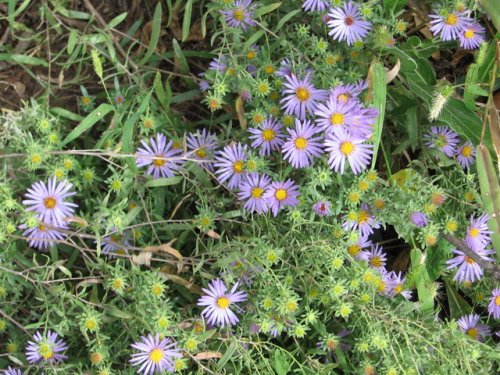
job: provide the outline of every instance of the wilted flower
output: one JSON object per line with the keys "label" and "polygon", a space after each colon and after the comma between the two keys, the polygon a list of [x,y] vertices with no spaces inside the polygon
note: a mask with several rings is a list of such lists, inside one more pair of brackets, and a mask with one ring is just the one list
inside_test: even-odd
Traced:
{"label": "wilted flower", "polygon": [[196,133],[189,133],[186,139],[186,144],[188,152],[187,156],[196,160],[200,161],[201,166],[213,172],[213,164],[211,160],[213,157],[213,152],[217,147],[218,143],[216,135],[207,131],[208,130],[204,129],[200,132],[198,129]]}
{"label": "wilted flower", "polygon": [[174,362],[175,358],[181,358],[182,355],[176,347],[176,343],[167,338],[160,339],[160,334],[153,336],[149,333],[147,337],[141,337],[141,341],[136,342],[130,346],[140,352],[133,354],[132,353],[130,363],[134,366],[141,366],[137,371],[146,375],[159,374],[165,371],[174,372]]}
{"label": "wilted flower", "polygon": [[413,224],[418,227],[423,227],[427,225],[428,224],[428,220],[427,215],[424,214],[424,213],[416,211],[415,211],[410,214],[410,219]]}
{"label": "wilted flower", "polygon": [[490,329],[485,325],[480,322],[480,316],[476,314],[470,314],[461,317],[457,322],[459,326],[461,331],[467,335],[477,340],[482,341],[488,336],[490,335]]}
{"label": "wilted flower", "polygon": [[289,129],[289,136],[283,146],[282,152],[284,155],[284,159],[290,162],[293,167],[298,168],[308,167],[312,162],[314,157],[319,157],[322,153],[322,144],[319,142],[323,137],[313,137],[319,130],[309,121],[304,121],[296,120],[296,125],[295,129]]}
{"label": "wilted flower", "polygon": [[49,330],[46,335],[42,335],[40,332],[36,332],[32,337],[32,341],[28,341],[28,344],[26,348],[26,357],[29,363],[33,364],[40,363],[44,363],[55,364],[63,361],[69,357],[62,354],[68,347],[64,341],[58,337],[58,334]]}
{"label": "wilted flower", "polygon": [[317,202],[313,205],[313,209],[318,216],[326,216],[330,215],[331,212],[330,207],[330,202],[322,200]]}
{"label": "wilted flower", "polygon": [[184,162],[181,157],[182,151],[181,149],[173,148],[173,141],[171,140],[167,142],[167,137],[159,132],[156,136],[149,139],[150,145],[144,140],[141,140],[142,148],[138,148],[136,154],[136,165],[139,167],[149,166],[146,172],[147,175],[152,175],[154,179],[162,177],[173,177],[176,171],[180,170],[181,166]]}
{"label": "wilted flower", "polygon": [[227,57],[223,55],[219,56],[221,57],[216,57],[210,62],[209,66],[209,70],[212,70],[223,73],[227,70]]}
{"label": "wilted flower", "polygon": [[380,224],[376,221],[370,210],[369,206],[364,202],[358,212],[353,211],[347,215],[346,222],[341,226],[347,230],[359,230],[361,236],[366,237],[373,234],[373,228],[379,228]]}
{"label": "wilted flower", "polygon": [[27,211],[35,211],[39,220],[46,223],[56,226],[60,226],[64,224],[64,219],[74,214],[74,207],[78,207],[77,204],[65,201],[67,198],[77,193],[69,190],[74,186],[65,180],[58,183],[55,177],[48,181],[47,185],[41,181],[36,182],[26,193],[26,199],[22,203],[27,206]]}
{"label": "wilted flower", "polygon": [[285,58],[286,59],[281,60],[279,69],[278,70],[276,73],[279,77],[286,77],[291,76],[293,72],[292,73],[291,65],[292,65],[289,59]]}
{"label": "wilted flower", "polygon": [[198,306],[207,306],[202,312],[202,316],[206,319],[208,324],[221,327],[230,326],[237,324],[239,320],[235,313],[232,311],[231,306],[239,302],[243,302],[247,300],[247,294],[242,291],[236,291],[240,283],[236,283],[231,290],[232,291],[227,292],[227,288],[223,281],[219,279],[215,279],[210,282],[207,289],[202,289],[205,295],[200,298],[197,303]]}
{"label": "wilted flower", "polygon": [[334,40],[345,41],[349,45],[355,44],[354,42],[362,40],[368,33],[371,28],[371,23],[363,20],[358,11],[359,5],[349,0],[343,7],[333,7],[328,15],[330,19],[327,23],[330,28],[329,35],[332,36]]}

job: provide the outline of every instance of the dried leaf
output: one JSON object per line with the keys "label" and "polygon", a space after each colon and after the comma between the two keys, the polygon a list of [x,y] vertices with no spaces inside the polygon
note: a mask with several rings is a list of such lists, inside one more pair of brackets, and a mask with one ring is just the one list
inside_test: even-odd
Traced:
{"label": "dried leaf", "polygon": [[212,230],[208,230],[206,234],[210,237],[218,240],[221,239],[221,235],[216,232]]}
{"label": "dried leaf", "polygon": [[386,71],[386,80],[387,84],[388,84],[395,79],[398,74],[400,70],[401,64],[399,57],[394,67],[390,70]]}
{"label": "dried leaf", "polygon": [[142,252],[137,255],[132,256],[132,262],[137,265],[143,265],[150,266],[151,262],[152,253],[151,252],[144,249]]}
{"label": "dried leaf", "polygon": [[193,359],[198,360],[202,360],[216,358],[220,358],[222,357],[222,353],[218,352],[201,352],[194,356]]}
{"label": "dried leaf", "polygon": [[168,243],[157,246],[149,246],[144,248],[143,250],[149,252],[153,252],[162,251],[167,253],[175,257],[181,261],[183,260],[183,256],[181,255],[179,251],[170,246],[175,240],[176,239],[172,240]]}
{"label": "dried leaf", "polygon": [[240,94],[237,98],[235,104],[237,114],[240,125],[243,130],[247,130],[247,121],[245,117],[245,113],[243,103],[243,101]]}
{"label": "dried leaf", "polygon": [[199,294],[203,294],[201,288],[196,285],[192,282],[185,279],[177,275],[172,274],[165,272],[164,268],[163,267],[160,271],[162,274],[175,283],[183,286],[192,292]]}

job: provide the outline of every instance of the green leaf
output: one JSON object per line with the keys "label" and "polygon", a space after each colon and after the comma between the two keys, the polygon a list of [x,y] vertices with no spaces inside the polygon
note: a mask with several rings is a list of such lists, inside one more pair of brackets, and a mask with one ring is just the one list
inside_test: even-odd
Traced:
{"label": "green leaf", "polygon": [[108,113],[112,111],[114,107],[109,104],[103,103],[97,108],[83,119],[79,125],[69,133],[62,143],[64,145],[74,140],[84,133],[84,132],[88,130],[99,121],[105,117]]}
{"label": "green leaf", "polygon": [[440,238],[436,246],[430,247],[427,251],[427,255],[425,264],[430,280],[433,281],[440,277],[439,276],[444,268],[445,262],[447,260],[453,246],[447,240]]}
{"label": "green leaf", "polygon": [[192,12],[193,0],[188,0],[185,5],[184,12],[182,28],[181,41],[185,41],[188,38],[190,30],[191,20],[192,16]]}
{"label": "green leaf", "polygon": [[282,4],[281,2],[277,2],[269,5],[258,8],[254,14],[254,18],[257,18],[262,16],[273,11],[281,6]]}
{"label": "green leaf", "polygon": [[174,38],[172,41],[173,46],[174,50],[174,55],[177,60],[181,73],[185,73],[189,72],[189,66],[182,50],[179,45],[177,40]]}
{"label": "green leaf", "polygon": [[216,367],[219,372],[233,356],[238,346],[238,343],[234,338],[228,348],[224,354],[219,360],[217,363]]}
{"label": "green leaf", "polygon": [[384,0],[383,3],[385,12],[389,15],[391,15],[395,14],[401,10],[405,7],[408,1],[409,0]]}
{"label": "green leaf", "polygon": [[53,113],[60,116],[71,120],[81,122],[84,118],[82,116],[60,107],[53,107],[49,110]]}
{"label": "green leaf", "polygon": [[193,90],[187,91],[181,94],[176,95],[172,97],[171,103],[176,104],[191,100],[192,99],[199,96],[201,92],[197,89]]}
{"label": "green leaf", "polygon": [[445,280],[446,291],[447,293],[447,298],[450,311],[450,315],[452,319],[457,319],[464,315],[469,314],[472,310],[471,306],[462,298],[448,280]]}
{"label": "green leaf", "polygon": [[381,140],[384,120],[387,97],[387,86],[386,73],[384,67],[381,63],[377,62],[377,63],[372,64],[370,71],[371,75],[371,87],[373,91],[373,104],[379,113],[374,129],[373,138],[373,155],[371,168],[374,169],[376,164],[377,155]]}
{"label": "green leaf", "polygon": [[179,183],[183,180],[183,176],[173,176],[175,177],[163,178],[153,179],[146,182],[145,186],[148,187],[155,187],[168,186],[175,185]]}
{"label": "green leaf", "polygon": [[433,312],[434,305],[433,296],[429,288],[430,278],[427,272],[426,267],[423,266],[421,261],[422,255],[421,251],[419,249],[413,248],[410,253],[411,263],[415,270],[415,281],[418,293],[418,297],[420,308],[424,314]]}
{"label": "green leaf", "polygon": [[499,0],[479,0],[482,5],[484,9],[488,14],[496,29],[500,31],[500,7],[498,1]]}
{"label": "green leaf", "polygon": [[111,29],[116,27],[117,26],[126,19],[126,18],[128,14],[129,13],[125,12],[117,16],[110,21],[107,26],[107,29]]}
{"label": "green leaf", "polygon": [[296,15],[302,12],[302,9],[297,9],[290,12],[280,19],[280,20],[277,25],[275,30],[274,31],[276,32],[284,26],[287,21],[288,21]]}
{"label": "green leaf", "polygon": [[488,222],[489,229],[492,231],[492,244],[497,254],[497,260],[500,260],[500,189],[498,176],[494,167],[493,162],[489,153],[484,146],[480,145],[477,149],[476,163],[482,200],[484,211],[489,214],[491,218]]}
{"label": "green leaf", "polygon": [[78,33],[75,29],[71,29],[68,37],[67,48],[67,52],[70,56],[73,52],[75,47],[78,40]]}
{"label": "green leaf", "polygon": [[161,29],[162,11],[161,2],[158,2],[155,8],[152,25],[152,29],[150,43],[145,55],[138,64],[145,64],[153,54],[157,46],[159,40]]}
{"label": "green leaf", "polygon": [[250,46],[251,46],[257,42],[257,40],[261,38],[265,33],[265,31],[264,30],[260,30],[256,32],[255,32],[245,43],[243,47],[243,51],[245,51],[249,50]]}
{"label": "green leaf", "polygon": [[42,59],[36,57],[18,54],[2,53],[0,53],[0,61],[5,61],[14,62],[20,64],[37,66],[40,65],[45,67],[49,66],[48,62]]}
{"label": "green leaf", "polygon": [[274,354],[274,368],[276,372],[277,375],[284,375],[288,374],[289,371],[291,366],[287,361],[287,357],[283,352],[283,351],[279,349],[275,349]]}

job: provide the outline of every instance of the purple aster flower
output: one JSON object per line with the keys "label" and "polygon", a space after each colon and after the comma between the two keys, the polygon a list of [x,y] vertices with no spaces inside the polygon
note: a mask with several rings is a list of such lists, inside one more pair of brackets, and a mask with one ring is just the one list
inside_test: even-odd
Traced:
{"label": "purple aster flower", "polygon": [[373,129],[372,126],[374,119],[368,116],[364,121],[359,106],[359,102],[355,100],[340,101],[335,99],[331,94],[328,101],[325,104],[319,103],[314,114],[317,116],[316,122],[327,134],[331,133],[340,128],[350,132],[354,135],[363,134],[371,134]]}
{"label": "purple aster flower", "polygon": [[200,162],[201,166],[207,169],[212,172],[214,170],[212,162],[213,154],[214,150],[217,148],[218,142],[216,135],[207,131],[206,129],[203,129],[201,133],[198,129],[196,133],[189,133],[186,139],[187,152],[187,156],[196,160]]}
{"label": "purple aster flower", "polygon": [[284,142],[283,138],[284,136],[281,130],[282,128],[282,124],[271,116],[262,123],[260,128],[249,128],[248,132],[249,131],[252,135],[249,137],[252,141],[251,146],[255,148],[258,147],[260,148],[259,154],[262,156],[269,156],[272,152],[280,149]]}
{"label": "purple aster flower", "polygon": [[463,31],[470,23],[470,19],[465,12],[456,12],[441,14],[432,14],[428,16],[431,18],[430,24],[432,25],[429,29],[432,33],[435,36],[439,35],[442,40],[445,41],[454,40],[459,38]]}
{"label": "purple aster flower", "polygon": [[205,295],[200,298],[197,303],[198,306],[207,306],[202,312],[202,316],[206,319],[209,324],[222,327],[235,325],[240,321],[231,308],[232,305],[241,310],[235,303],[247,301],[247,294],[242,291],[236,291],[239,285],[238,281],[228,293],[227,288],[223,281],[219,279],[215,279],[210,282],[207,289],[202,289]]}
{"label": "purple aster flower", "polygon": [[295,129],[288,129],[289,136],[283,146],[282,152],[284,155],[284,159],[288,161],[296,168],[303,168],[312,164],[314,157],[320,157],[323,152],[321,143],[322,137],[313,137],[319,130],[309,120],[301,121],[297,119],[295,122]]}
{"label": "purple aster flower", "polygon": [[341,226],[347,230],[359,230],[362,237],[367,237],[373,233],[373,229],[379,228],[380,224],[375,220],[372,214],[368,205],[363,203],[359,211],[357,212],[352,212],[347,215],[347,221]]}
{"label": "purple aster flower", "polygon": [[48,181],[47,185],[43,182],[39,181],[33,184],[31,188],[27,190],[26,199],[22,203],[27,206],[27,211],[36,211],[39,221],[49,223],[54,226],[59,226],[63,225],[66,218],[74,214],[74,207],[78,207],[77,204],[65,201],[67,198],[77,193],[69,190],[74,186],[65,180],[58,183],[55,177]]}
{"label": "purple aster flower", "polygon": [[228,26],[233,27],[239,27],[243,30],[247,30],[248,26],[255,26],[256,22],[252,19],[255,7],[256,6],[252,4],[252,0],[236,0],[234,3],[232,8],[226,10],[222,10],[221,13],[225,16]]}
{"label": "purple aster flower", "polygon": [[205,80],[201,80],[198,84],[199,88],[201,92],[205,92],[209,90],[210,88],[210,84]]}
{"label": "purple aster flower", "polygon": [[306,117],[306,113],[313,114],[316,108],[318,101],[324,100],[326,96],[326,92],[323,90],[316,89],[311,82],[310,76],[310,72],[308,72],[303,79],[298,79],[296,75],[292,74],[285,77],[286,81],[283,85],[285,88],[282,93],[286,96],[281,101],[285,114],[294,115],[303,121]]}
{"label": "purple aster flower", "polygon": [[319,216],[327,216],[331,214],[330,206],[330,202],[322,200],[320,200],[313,205],[313,209],[315,213]]}
{"label": "purple aster flower", "polygon": [[154,337],[149,333],[147,337],[141,336],[141,340],[131,345],[132,348],[138,350],[139,352],[131,355],[130,363],[134,366],[141,366],[137,371],[146,375],[159,374],[165,372],[174,372],[174,358],[182,358],[182,355],[176,347],[176,343],[169,338],[160,339],[160,335],[156,334]]}
{"label": "purple aster flower", "polygon": [[[106,236],[102,240],[102,247],[101,249],[103,254],[113,257],[115,253],[116,254],[126,254],[127,252],[126,248],[130,246],[130,242],[127,233],[120,234],[114,226],[111,231],[116,233]],[[97,240],[93,242],[97,244]]]}
{"label": "purple aster flower", "polygon": [[240,91],[240,95],[242,99],[242,100],[247,101],[251,101],[252,99],[252,95],[251,91],[247,88],[245,88]]}
{"label": "purple aster flower", "polygon": [[145,140],[141,140],[142,148],[138,148],[136,154],[136,165],[139,167],[149,166],[146,172],[146,175],[152,175],[155,180],[161,177],[172,177],[176,174],[174,172],[179,170],[183,162],[182,158],[180,157],[182,150],[177,148],[173,148],[173,141],[167,141],[165,134],[158,133],[156,136],[149,139],[150,144],[149,146]]}
{"label": "purple aster flower", "polygon": [[27,229],[21,234],[29,239],[27,240],[30,247],[35,248],[41,250],[45,250],[50,247],[54,245],[58,241],[62,240],[68,235],[60,231],[59,229],[66,229],[69,227],[65,224],[59,225],[57,228],[50,224],[40,222],[37,226],[32,228],[28,228],[24,223],[18,227],[21,229]]}
{"label": "purple aster flower", "polygon": [[381,270],[384,270],[386,265],[387,257],[385,253],[383,252],[383,248],[379,245],[378,244],[374,244],[371,248],[368,259],[368,264],[373,268]]}
{"label": "purple aster flower", "polygon": [[302,7],[305,11],[312,12],[321,12],[328,8],[329,6],[329,2],[325,0],[304,0]]}
{"label": "purple aster flower", "polygon": [[264,194],[268,188],[271,182],[271,178],[264,174],[253,173],[246,176],[246,177],[239,185],[240,192],[238,194],[238,199],[242,201],[246,201],[244,207],[248,212],[257,212],[259,215],[268,211],[267,201],[264,198]]}
{"label": "purple aster flower", "polygon": [[215,157],[216,163],[213,165],[217,168],[216,173],[218,179],[221,184],[228,180],[228,189],[234,189],[238,187],[245,173],[245,165],[247,157],[246,150],[246,146],[239,143],[226,146],[223,150],[218,152],[216,158]]}
{"label": "purple aster flower", "polygon": [[491,235],[492,231],[488,230],[488,225],[489,215],[485,213],[475,219],[472,216],[470,220],[470,224],[467,229],[466,243],[472,250],[476,251],[484,248],[490,243],[491,239]]}
{"label": "purple aster flower", "polygon": [[[481,279],[483,276],[483,270],[481,266],[463,252],[454,248],[451,252],[457,255],[453,258],[447,261],[446,264],[448,265],[447,269],[453,269],[459,266],[458,270],[453,278],[454,281],[463,282],[469,282],[471,283]],[[485,261],[493,262],[495,259],[487,256],[495,253],[495,251],[493,250],[480,249],[474,252],[481,257]]]}
{"label": "purple aster flower", "polygon": [[475,159],[475,155],[476,151],[474,146],[473,145],[470,141],[466,141],[463,145],[458,148],[456,152],[456,158],[458,162],[463,169],[467,169],[471,166]]}
{"label": "purple aster flower", "polygon": [[227,57],[223,55],[219,56],[221,57],[216,57],[210,62],[209,66],[209,70],[212,70],[218,72],[224,73],[227,69]]}
{"label": "purple aster flower", "polygon": [[422,228],[420,227],[424,227],[428,224],[428,220],[427,215],[424,214],[424,213],[417,211],[415,211],[410,214],[410,219],[413,224],[417,227]]}
{"label": "purple aster flower", "polygon": [[363,260],[368,261],[371,253],[362,249],[371,248],[372,248],[373,244],[371,240],[368,239],[368,236],[364,236],[360,235],[362,236],[358,236],[357,242],[347,247],[347,252],[352,256],[360,260]]}
{"label": "purple aster flower", "polygon": [[460,46],[465,49],[473,49],[477,48],[484,42],[484,38],[485,28],[475,22],[471,21],[464,28],[459,35],[460,42]]}
{"label": "purple aster flower", "polygon": [[6,370],[3,370],[3,375],[22,375],[22,373],[20,369],[16,369],[9,366]]}
{"label": "purple aster flower", "polygon": [[436,148],[442,152],[449,157],[453,157],[455,153],[455,149],[459,141],[459,137],[457,133],[453,131],[449,128],[445,126],[439,126],[441,127],[432,126],[430,134],[424,134],[424,140],[428,141],[424,144],[430,148]]}
{"label": "purple aster flower", "polygon": [[391,279],[391,288],[389,292],[389,296],[401,295],[408,300],[412,297],[411,296],[412,292],[404,289],[405,277],[403,277],[401,272],[397,273],[393,271],[392,270],[389,274],[389,275]]}
{"label": "purple aster flower", "polygon": [[32,341],[28,341],[25,354],[27,359],[30,364],[43,363],[55,364],[63,361],[69,357],[62,354],[68,347],[64,341],[58,337],[58,334],[49,330],[46,335],[42,336],[41,332],[36,332],[32,337]]}
{"label": "purple aster flower", "polygon": [[293,74],[292,69],[292,64],[289,59],[285,58],[286,59],[281,60],[279,69],[277,70],[276,74],[280,77],[284,78],[285,77],[291,76]]}
{"label": "purple aster flower", "polygon": [[330,19],[327,24],[331,29],[328,34],[335,40],[344,41],[349,45],[361,40],[367,35],[371,28],[371,23],[363,20],[358,11],[359,5],[349,0],[343,7],[333,7],[328,15]]}
{"label": "purple aster flower", "polygon": [[470,314],[461,317],[457,322],[459,326],[461,331],[467,335],[477,340],[482,341],[488,336],[490,335],[490,331],[489,327],[481,323],[480,322],[480,316],[477,314]]}
{"label": "purple aster flower", "polygon": [[298,205],[299,201],[297,198],[299,195],[299,187],[291,180],[289,179],[285,182],[273,182],[267,191],[264,195],[268,205],[272,212],[273,216],[277,216],[279,211],[287,206],[295,207],[294,206]]}
{"label": "purple aster flower", "polygon": [[358,174],[365,170],[371,160],[371,157],[373,145],[369,144],[363,144],[363,140],[356,137],[341,128],[333,133],[328,134],[325,143],[325,150],[330,153],[328,161],[330,168],[342,174],[344,173],[346,160],[347,160],[354,174]]}
{"label": "purple aster flower", "polygon": [[492,294],[488,308],[489,315],[492,315],[494,319],[500,319],[500,288],[497,288],[492,291]]}
{"label": "purple aster flower", "polygon": [[329,95],[333,100],[337,102],[346,103],[352,100],[359,101],[358,97],[362,91],[368,87],[368,81],[364,80],[360,80],[355,84],[340,84],[335,87],[329,91]]}

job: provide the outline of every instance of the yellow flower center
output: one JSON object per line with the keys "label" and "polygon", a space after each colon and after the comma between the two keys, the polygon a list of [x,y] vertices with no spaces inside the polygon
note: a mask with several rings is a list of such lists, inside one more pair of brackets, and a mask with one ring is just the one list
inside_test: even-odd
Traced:
{"label": "yellow flower center", "polygon": [[348,253],[352,256],[357,256],[359,253],[361,249],[359,245],[355,244],[357,245],[352,245],[347,248]]}
{"label": "yellow flower center", "polygon": [[257,124],[259,124],[264,121],[265,117],[259,114],[255,114],[253,117],[253,121]]}
{"label": "yellow flower center", "polygon": [[499,295],[495,297],[495,304],[496,306],[500,306],[500,295]]}
{"label": "yellow flower center", "polygon": [[310,93],[308,89],[303,87],[301,87],[296,90],[296,97],[302,102],[307,101],[310,97]]}
{"label": "yellow flower center", "polygon": [[270,75],[270,74],[274,73],[274,67],[272,65],[268,65],[266,66],[265,66],[264,70],[266,74]]}
{"label": "yellow flower center", "polygon": [[469,146],[464,146],[461,150],[461,155],[465,157],[470,157],[472,154],[472,148]]}
{"label": "yellow flower center", "polygon": [[158,158],[154,158],[153,161],[153,165],[157,167],[161,167],[165,165],[165,160]]}
{"label": "yellow flower center", "polygon": [[52,346],[50,344],[46,343],[41,343],[39,348],[39,352],[42,357],[46,360],[48,360],[52,358],[54,354],[52,350]]}
{"label": "yellow flower center", "polygon": [[219,109],[221,107],[221,103],[217,100],[215,99],[211,99],[208,104],[209,104],[209,108],[212,110]]}
{"label": "yellow flower center", "polygon": [[344,124],[344,115],[340,113],[335,113],[331,115],[330,120],[331,124],[335,126],[342,125]]}
{"label": "yellow flower center", "polygon": [[299,150],[303,150],[307,147],[308,143],[306,139],[301,137],[298,137],[294,142],[295,147]]}
{"label": "yellow flower center", "polygon": [[244,168],[244,162],[242,161],[235,161],[233,165],[233,171],[238,174],[241,174],[243,172]]}
{"label": "yellow flower center", "polygon": [[231,302],[230,301],[227,297],[223,296],[223,297],[218,298],[216,304],[217,302],[217,306],[222,309],[226,309],[230,306]]}
{"label": "yellow flower center", "polygon": [[367,222],[370,217],[369,213],[367,211],[363,210],[359,212],[357,216],[357,220],[359,224]]}
{"label": "yellow flower center", "polygon": [[161,285],[157,284],[156,284],[151,287],[151,293],[156,296],[158,296],[162,294],[163,292],[163,287]]}
{"label": "yellow flower center", "polygon": [[474,30],[470,29],[467,29],[464,33],[464,37],[468,39],[469,39],[473,38],[475,34]]}
{"label": "yellow flower center", "polygon": [[262,131],[262,137],[264,141],[272,141],[275,137],[275,131],[271,129],[266,129]]}
{"label": "yellow flower center", "polygon": [[385,202],[382,199],[378,198],[379,199],[375,199],[374,204],[375,208],[377,209],[381,209],[385,206]]}
{"label": "yellow flower center", "polygon": [[82,98],[82,104],[87,105],[91,103],[91,101],[90,97],[85,96],[83,97]]}
{"label": "yellow flower center", "polygon": [[478,334],[478,332],[476,328],[470,328],[472,329],[468,329],[466,333],[469,336],[473,338],[477,338]]}
{"label": "yellow flower center", "polygon": [[95,319],[94,318],[90,318],[85,321],[85,327],[89,330],[95,330],[97,327],[97,323]]}
{"label": "yellow flower center", "polygon": [[469,236],[473,238],[475,238],[480,234],[480,230],[476,228],[470,228],[469,231]]}
{"label": "yellow flower center", "polygon": [[53,209],[56,205],[56,201],[53,197],[49,197],[45,199],[44,202],[45,207],[49,209]]}
{"label": "yellow flower center", "polygon": [[113,288],[116,289],[122,289],[123,287],[123,280],[121,279],[115,279],[112,284]]}
{"label": "yellow flower center", "polygon": [[282,200],[286,199],[287,195],[287,191],[284,189],[277,189],[275,193],[275,197],[278,201],[282,201]]}
{"label": "yellow flower center", "polygon": [[397,284],[399,285],[396,285],[393,289],[396,294],[397,294],[401,293],[403,289],[403,285],[401,284]]}
{"label": "yellow flower center", "polygon": [[449,14],[445,20],[444,21],[445,24],[447,25],[454,26],[456,25],[458,21],[458,17],[454,14]]}
{"label": "yellow flower center", "polygon": [[154,363],[157,364],[162,360],[164,355],[162,350],[157,348],[153,350],[152,350],[149,355],[150,360]]}
{"label": "yellow flower center", "polygon": [[39,224],[38,229],[39,231],[44,232],[48,229],[47,228],[44,224]]}
{"label": "yellow flower center", "polygon": [[380,257],[376,256],[375,256],[370,260],[370,264],[374,267],[381,267],[383,263]]}
{"label": "yellow flower center", "polygon": [[286,304],[286,309],[291,312],[294,312],[297,308],[298,306],[296,302],[294,301],[288,301]]}
{"label": "yellow flower center", "polygon": [[260,83],[258,86],[258,92],[262,94],[264,94],[268,92],[270,88],[268,84],[264,82],[265,83]]}
{"label": "yellow flower center", "polygon": [[344,143],[343,141],[340,147],[340,150],[343,155],[347,156],[351,155],[354,151],[355,150],[355,146],[352,142],[346,141]]}
{"label": "yellow flower center", "polygon": [[195,153],[198,158],[202,159],[206,157],[207,156],[207,152],[205,150],[201,149],[200,149],[195,152]]}
{"label": "yellow flower center", "polygon": [[251,195],[253,199],[254,198],[260,198],[262,195],[264,191],[263,189],[259,187],[255,187],[252,191]]}
{"label": "yellow flower center", "polygon": [[475,261],[470,257],[466,256],[465,258],[465,262],[469,264],[475,264]]}
{"label": "yellow flower center", "polygon": [[338,94],[337,100],[341,102],[345,103],[349,100],[349,96],[346,94],[340,94],[339,96]]}
{"label": "yellow flower center", "polygon": [[247,54],[247,58],[251,60],[255,58],[256,56],[256,52],[252,50],[250,51],[248,51]]}
{"label": "yellow flower center", "polygon": [[153,128],[154,123],[152,119],[145,119],[144,122],[144,126],[149,129]]}
{"label": "yellow flower center", "polygon": [[457,222],[453,221],[448,221],[446,224],[446,229],[450,232],[454,232],[458,229],[458,225]]}
{"label": "yellow flower center", "polygon": [[233,12],[233,17],[239,21],[243,21],[244,19],[244,10],[241,8],[236,8]]}
{"label": "yellow flower center", "polygon": [[446,136],[442,135],[438,135],[436,141],[436,146],[440,148],[441,148],[447,145],[448,144],[448,140],[447,140]]}

